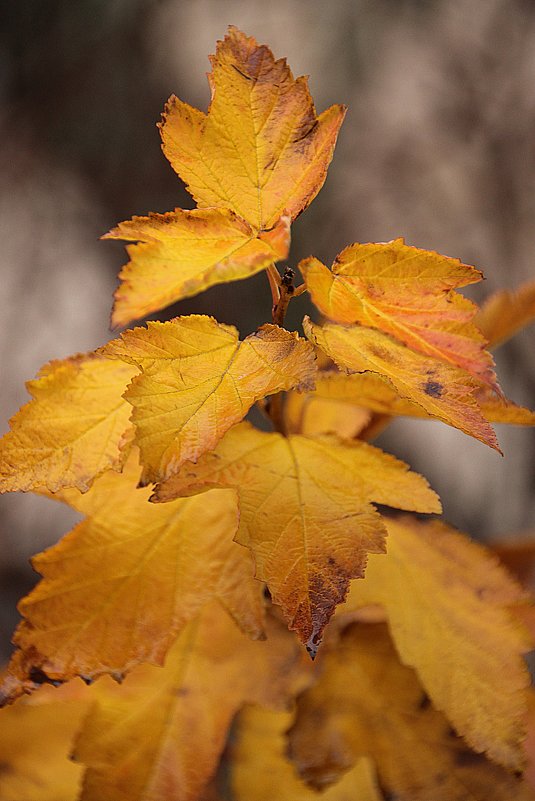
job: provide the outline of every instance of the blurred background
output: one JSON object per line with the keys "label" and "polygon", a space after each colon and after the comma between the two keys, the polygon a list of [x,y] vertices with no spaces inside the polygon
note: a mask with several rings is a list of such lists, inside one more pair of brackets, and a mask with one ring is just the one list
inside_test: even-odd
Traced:
{"label": "blurred background", "polygon": [[[9,417],[28,399],[23,385],[46,361],[100,346],[111,336],[108,325],[111,297],[124,256],[122,245],[98,240],[114,224],[133,215],[194,206],[162,154],[155,124],[170,93],[204,109],[208,104],[207,57],[232,23],[288,59],[295,74],[307,74],[318,111],[338,101],[350,106],[326,185],[312,207],[294,224],[291,265],[311,253],[328,263],[350,242],[385,241],[403,235],[410,244],[458,257],[484,271],[487,280],[470,293],[478,301],[500,287],[514,288],[535,275],[535,2],[524,0],[199,0],[21,0],[2,4],[0,15],[0,312],[2,375],[0,386],[0,432],[7,430]],[[444,500],[445,519],[479,539],[489,541],[533,529],[535,508],[535,436],[531,430],[497,426],[504,458],[443,424],[398,420],[378,441],[425,475]],[[15,621],[15,601],[37,580],[27,562],[30,555],[55,542],[74,523],[74,515],[56,503],[25,494],[0,497],[1,552],[0,650],[5,648]],[[264,274],[247,281],[219,287],[167,310],[161,318],[192,312],[210,313],[248,333],[270,317],[270,297]],[[535,406],[534,329],[522,333],[497,353],[498,373],[507,396],[519,403]],[[303,297],[293,305],[294,324],[307,309]]]}

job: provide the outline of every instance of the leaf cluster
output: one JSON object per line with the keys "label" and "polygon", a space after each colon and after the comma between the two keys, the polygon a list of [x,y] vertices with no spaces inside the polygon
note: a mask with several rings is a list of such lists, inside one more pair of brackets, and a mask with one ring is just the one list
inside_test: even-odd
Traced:
{"label": "leaf cluster", "polygon": [[[534,425],[535,414],[503,397],[489,349],[535,318],[534,285],[495,296],[480,309],[457,290],[482,279],[480,271],[457,260],[404,243],[350,244],[328,268],[312,256],[298,264],[301,285],[287,266],[292,221],[312,202],[324,183],[345,109],[338,104],[317,116],[305,78],[296,78],[267,48],[232,27],[211,59],[211,104],[206,114],[172,96],[159,124],[164,154],[191,194],[197,207],[123,221],[105,236],[130,242],[115,299],[112,322],[120,327],[215,285],[266,272],[273,305],[272,320],[242,340],[236,328],[198,314],[128,329],[99,350],[48,364],[27,387],[33,399],[11,420],[11,430],[0,442],[0,490],[38,492],[68,504],[86,517],[59,543],[33,560],[42,581],[18,606],[23,618],[14,636],[16,651],[0,682],[2,703],[17,702],[0,714],[0,741],[9,770],[0,776],[0,796],[10,800],[157,801],[312,799],[320,787],[326,800],[399,798],[408,801],[472,799],[529,799],[531,791],[517,775],[526,764],[524,744],[529,678],[523,658],[532,641],[512,611],[526,603],[526,595],[491,554],[435,519],[393,515],[383,507],[429,515],[441,513],[440,500],[424,478],[369,442],[397,415],[443,421],[499,451],[491,422]],[[304,336],[283,327],[287,306],[308,291],[318,320],[303,319]],[[51,753],[18,746],[30,727],[48,742]],[[263,431],[246,418],[255,406],[266,418]]]}

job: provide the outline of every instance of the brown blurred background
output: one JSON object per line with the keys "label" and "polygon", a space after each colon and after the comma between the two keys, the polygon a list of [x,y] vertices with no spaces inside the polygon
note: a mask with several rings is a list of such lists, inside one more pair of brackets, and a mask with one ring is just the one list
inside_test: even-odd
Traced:
{"label": "brown blurred background", "polygon": [[[23,385],[48,360],[99,346],[110,336],[107,325],[115,277],[124,259],[121,245],[97,241],[102,232],[131,215],[194,205],[161,153],[155,122],[171,92],[204,109],[208,103],[207,58],[230,22],[269,44],[277,56],[286,56],[295,74],[308,74],[318,110],[340,101],[350,106],[325,189],[294,226],[291,264],[312,253],[328,263],[352,241],[383,241],[402,235],[409,243],[461,258],[486,272],[487,281],[471,293],[478,300],[502,286],[513,288],[535,276],[535,3],[524,0],[186,0],[23,0],[2,4],[0,15],[0,239],[2,381],[0,387],[0,431],[27,397]],[[399,420],[378,442],[425,474],[443,498],[446,520],[487,542],[535,526],[535,439],[532,430],[497,427],[505,459],[445,425]],[[27,563],[29,555],[58,540],[76,517],[59,505],[29,495],[0,498],[2,606],[0,612],[0,649],[12,632],[15,601],[36,579]],[[166,310],[164,317],[195,311],[212,314],[247,333],[269,318],[269,293],[264,275],[226,286]],[[534,332],[531,328],[497,353],[499,373],[507,395],[519,403],[535,406]],[[304,298],[294,304],[294,324],[307,307]]]}

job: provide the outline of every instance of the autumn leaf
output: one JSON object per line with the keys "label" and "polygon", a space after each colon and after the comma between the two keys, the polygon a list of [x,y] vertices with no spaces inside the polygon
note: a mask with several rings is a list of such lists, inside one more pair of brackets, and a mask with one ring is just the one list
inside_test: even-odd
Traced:
{"label": "autumn leaf", "polygon": [[232,541],[238,525],[235,492],[215,490],[201,496],[184,498],[159,506],[148,503],[149,490],[136,490],[138,472],[137,459],[132,457],[121,475],[109,471],[97,480],[85,496],[73,490],[62,493],[65,500],[88,517],[55,546],[34,558],[33,566],[44,578],[18,606],[24,618],[13,637],[18,649],[0,686],[3,702],[33,689],[44,680],[64,681],[78,675],[90,680],[105,672],[120,676],[142,660],[160,664],[182,628],[213,598],[219,601],[249,636],[263,637],[262,584],[254,579],[250,552]]}
{"label": "autumn leaf", "polygon": [[[290,733],[290,754],[304,778],[317,787],[329,784],[355,764],[362,755],[370,756],[376,764],[379,783],[386,797],[404,801],[532,801],[532,793],[525,783],[483,757],[471,752],[462,739],[453,735],[447,719],[432,707],[413,670],[400,664],[384,625],[359,625],[348,627],[338,647],[326,653],[319,682],[298,699],[296,723]],[[450,666],[446,661],[441,669],[446,677]]]}
{"label": "autumn leaf", "polygon": [[211,58],[212,72],[209,76],[212,98],[207,115],[172,95],[166,107],[161,128],[164,153],[200,208],[221,207],[232,210],[257,230],[270,230],[285,212],[293,219],[309,205],[323,185],[345,111],[344,106],[334,105],[318,117],[308,90],[306,77],[294,78],[284,59],[275,60],[270,50],[231,26],[227,35],[217,46],[216,55]]}
{"label": "autumn leaf", "polygon": [[324,628],[338,603],[344,600],[350,580],[364,574],[368,554],[384,552],[384,524],[370,501],[422,512],[439,512],[441,508],[438,498],[422,477],[409,471],[405,464],[363,442],[343,443],[333,438],[314,440],[299,436],[284,437],[280,434],[260,432],[246,423],[231,429],[213,453],[207,454],[195,465],[190,465],[156,489],[154,501],[168,501],[180,495],[206,490],[211,487],[233,487],[239,492],[240,524],[237,541],[251,548],[256,564],[256,577],[268,583],[273,601],[280,606],[290,627],[314,656]]}
{"label": "autumn leaf", "polygon": [[535,320],[535,282],[531,281],[524,284],[517,291],[501,290],[493,294],[483,305],[474,320],[475,323],[489,342],[490,346],[496,347],[510,338],[521,329]]}
{"label": "autumn leaf", "polygon": [[475,397],[475,384],[463,370],[437,361],[432,361],[427,357],[410,349],[383,332],[361,326],[344,326],[336,324],[315,325],[306,317],[303,324],[307,337],[333,359],[340,368],[349,372],[373,372],[388,380],[396,392],[402,397],[419,405],[431,416],[457,428],[499,451],[494,431],[482,414]]}
{"label": "autumn leaf", "polygon": [[[230,784],[233,801],[291,801],[317,801],[318,793],[304,784],[297,775],[295,768],[287,757],[285,732],[290,727],[294,717],[292,713],[275,712],[257,707],[247,707],[240,713],[234,733],[234,741],[230,754]],[[363,756],[350,771],[344,775],[338,783],[328,788],[321,796],[322,801],[383,801],[383,796],[377,785],[373,763]]]}
{"label": "autumn leaf", "polygon": [[14,705],[0,711],[0,797],[5,801],[77,801],[81,787],[83,769],[69,759],[74,737],[91,702],[85,686],[81,683],[59,689],[44,687],[35,697],[21,699]]}
{"label": "autumn leaf", "polygon": [[146,665],[137,667],[119,688],[101,680],[93,687],[99,702],[88,718],[75,747],[75,758],[87,766],[81,801],[195,801],[216,770],[233,716],[247,702],[282,710],[291,698],[309,682],[308,673],[297,643],[283,627],[273,620],[269,621],[267,642],[252,641],[241,633],[221,607],[210,606],[183,631],[167,658],[164,669]]}
{"label": "autumn leaf", "polygon": [[112,320],[113,326],[121,326],[182,299],[196,294],[216,284],[247,278],[262,270],[275,261],[286,258],[290,242],[289,219],[283,217],[272,230],[257,237],[250,225],[227,209],[213,209],[186,211],[177,209],[173,212],[139,217],[121,223],[103,238],[138,241],[127,248],[130,260],[118,276],[122,282],[116,292]]}
{"label": "autumn leaf", "polygon": [[481,280],[481,273],[458,260],[406,245],[403,238],[388,243],[351,245],[339,254],[330,270],[315,258],[306,259],[299,266],[315,305],[331,321],[346,324],[357,323],[388,333],[418,352],[461,368],[494,389],[498,388],[491,355],[485,349],[486,341],[472,320],[477,310],[476,305],[453,290]]}
{"label": "autumn leaf", "polygon": [[[348,424],[354,419],[356,428],[359,417],[365,425],[365,414],[374,413],[393,416],[406,416],[427,419],[433,419],[421,406],[399,395],[388,380],[374,373],[345,374],[334,370],[326,370],[317,374],[314,392],[298,394],[291,401],[289,412],[295,420],[298,408],[305,407],[305,426],[308,422],[308,406],[313,404],[313,409],[317,409],[316,402],[332,403],[333,415],[336,408],[333,404],[339,404],[341,425],[343,422],[343,412],[347,410]],[[486,387],[478,387],[473,394],[483,415],[489,422],[531,426],[535,424],[535,412],[517,405],[513,402],[504,398],[499,398]],[[326,425],[320,409],[319,424]],[[327,418],[327,409],[324,413]]]}
{"label": "autumn leaf", "polygon": [[51,362],[42,368],[36,379],[27,383],[27,388],[33,399],[11,419],[11,430],[0,441],[0,491],[33,490],[48,489],[53,493],[65,487],[76,487],[83,492],[88,490],[95,476],[109,469],[120,470],[133,432],[129,420],[132,408],[120,397],[135,371],[131,366],[93,354],[87,354]]}
{"label": "autumn leaf", "polygon": [[284,417],[286,427],[289,433],[299,433],[309,437],[326,434],[334,434],[343,439],[352,439],[360,434],[370,421],[372,416],[371,411],[363,406],[358,405],[349,400],[326,397],[315,391],[302,393],[296,392],[288,393],[284,407]]}
{"label": "autumn leaf", "polygon": [[276,326],[266,325],[240,342],[235,327],[221,324],[209,317],[194,315],[177,318],[167,323],[149,322],[148,327],[128,331],[103,349],[105,354],[123,359],[140,367],[141,375],[135,377],[125,396],[134,408],[132,418],[136,428],[136,441],[140,448],[143,467],[142,484],[164,480],[172,475],[188,460],[195,461],[205,452],[213,449],[226,431],[245,416],[254,402],[270,394],[290,388],[311,386],[315,372],[314,355],[310,344],[298,336]]}
{"label": "autumn leaf", "polygon": [[380,604],[385,608],[393,638],[403,663],[416,669],[421,683],[437,709],[445,713],[452,724],[476,751],[487,752],[490,758],[507,767],[517,770],[522,768],[522,741],[524,736],[525,690],[529,683],[529,676],[522,655],[532,646],[526,631],[515,622],[507,607],[525,599],[525,594],[488,551],[438,521],[417,521],[408,517],[386,521],[388,535],[386,556],[370,556],[365,579],[352,585],[347,604],[340,609],[341,615],[370,604]]}

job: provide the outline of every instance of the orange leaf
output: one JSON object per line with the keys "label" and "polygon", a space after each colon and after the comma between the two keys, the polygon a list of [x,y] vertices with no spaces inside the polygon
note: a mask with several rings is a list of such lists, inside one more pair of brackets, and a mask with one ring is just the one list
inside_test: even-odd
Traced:
{"label": "orange leaf", "polygon": [[11,420],[11,430],[0,441],[0,491],[47,489],[53,492],[65,487],[76,487],[83,492],[88,490],[95,476],[110,468],[120,470],[125,457],[125,446],[131,437],[130,406],[120,397],[135,371],[131,366],[92,353],[52,362],[42,368],[36,380],[27,383],[27,387],[33,398]]}
{"label": "orange leaf", "polygon": [[276,621],[269,621],[267,642],[254,642],[243,635],[220,607],[209,607],[185,629],[169,654],[164,667],[138,666],[119,689],[103,681],[94,686],[98,704],[87,720],[75,749],[75,758],[87,766],[81,801],[196,801],[215,771],[234,715],[244,703],[255,703],[277,709],[283,708],[292,696],[309,682],[296,641]]}
{"label": "orange leaf", "polygon": [[[384,625],[357,624],[346,629],[337,648],[326,652],[319,682],[298,698],[296,723],[289,733],[291,756],[302,776],[318,789],[330,784],[351,767],[364,755],[373,760],[376,766],[379,784],[386,797],[402,801],[511,801],[532,801],[533,795],[526,783],[469,749],[463,740],[452,732],[447,719],[431,705],[414,672],[400,664]],[[447,678],[449,660],[441,667]]]}
{"label": "orange leaf", "polygon": [[114,326],[121,326],[182,299],[196,294],[216,284],[247,278],[264,269],[270,264],[287,256],[290,241],[289,220],[284,217],[276,223],[274,229],[257,237],[250,225],[230,211],[223,209],[213,209],[186,211],[178,209],[165,214],[153,214],[122,222],[103,238],[137,241],[141,244],[127,246],[130,261],[119,274],[122,283],[116,292],[112,322]]}
{"label": "orange leaf", "polygon": [[475,318],[474,322],[482,332],[492,346],[498,346],[510,338],[521,329],[535,320],[535,282],[524,283],[517,291],[501,290],[495,293],[485,302]]}
{"label": "orange leaf", "polygon": [[136,490],[138,471],[137,460],[130,458],[122,475],[107,471],[84,496],[73,489],[62,494],[70,505],[89,516],[57,545],[34,558],[33,565],[44,578],[18,606],[24,618],[17,630],[13,641],[19,647],[1,684],[3,701],[35,688],[39,681],[50,680],[64,681],[77,675],[92,679],[103,673],[121,674],[143,660],[160,664],[182,628],[212,599],[218,599],[248,634],[257,638],[263,634],[262,585],[253,579],[253,566],[249,552],[232,541],[238,525],[235,492],[214,490],[205,495],[180,499],[159,507],[148,503],[149,490]]}
{"label": "orange leaf", "polygon": [[293,219],[313,200],[323,185],[345,111],[344,107],[335,105],[317,117],[305,78],[294,78],[284,59],[275,60],[270,50],[231,26],[223,42],[218,42],[216,54],[211,60],[213,71],[209,76],[212,98],[207,116],[172,95],[167,105],[161,126],[164,153],[200,207],[222,207],[232,210],[258,230],[271,229],[285,212]]}
{"label": "orange leaf", "polygon": [[[285,733],[293,721],[292,713],[275,712],[257,707],[247,707],[239,716],[235,729],[230,757],[230,783],[233,801],[317,801],[318,793],[304,784],[298,777],[294,767],[286,755],[287,746]],[[378,788],[372,761],[364,757],[336,784],[328,788],[320,797],[324,801],[383,801],[383,796]]]}
{"label": "orange leaf", "polygon": [[410,347],[426,355],[464,369],[476,378],[497,389],[491,354],[485,350],[486,341],[472,321],[477,309],[473,303],[452,290],[481,280],[481,273],[456,259],[445,257],[433,252],[408,246],[400,238],[384,244],[353,244],[339,254],[331,271],[315,258],[309,258],[299,265],[315,304],[330,320],[345,324],[358,323],[378,329],[393,336]]}
{"label": "orange leaf", "polygon": [[494,431],[482,414],[475,397],[475,385],[465,371],[429,358],[408,348],[382,332],[361,326],[348,327],[334,324],[327,324],[322,327],[312,324],[306,317],[303,323],[306,335],[313,343],[324,350],[341,368],[351,372],[372,372],[386,378],[400,396],[421,406],[429,415],[457,428],[499,451]]}
{"label": "orange leaf", "polygon": [[525,629],[518,625],[507,607],[525,599],[525,593],[506,572],[492,554],[438,521],[417,521],[408,517],[388,521],[387,555],[379,558],[371,554],[365,580],[353,583],[346,605],[340,608],[340,614],[372,604],[381,604],[385,608],[394,641],[403,663],[415,668],[427,694],[474,749],[487,752],[492,759],[509,768],[521,769],[526,701],[525,692],[530,678],[522,656],[532,645]]}
{"label": "orange leaf", "polygon": [[255,559],[257,578],[267,582],[274,602],[280,606],[291,629],[295,630],[312,655],[316,652],[324,628],[338,603],[344,600],[350,579],[364,575],[368,552],[384,552],[384,524],[370,501],[425,512],[439,512],[441,508],[438,498],[422,477],[409,471],[404,463],[362,442],[342,443],[334,439],[313,440],[297,436],[284,437],[278,434],[260,432],[245,423],[229,431],[213,454],[207,454],[195,465],[187,465],[179,474],[157,488],[154,500],[166,501],[182,495],[216,486],[236,487],[240,502],[240,525],[237,540],[251,548]]}
{"label": "orange leaf", "polygon": [[104,352],[137,365],[142,372],[134,379],[125,396],[134,407],[133,418],[136,428],[136,441],[140,448],[143,467],[142,484],[167,479],[187,460],[196,461],[203,453],[212,449],[231,426],[243,419],[254,402],[269,394],[299,386],[309,387],[315,374],[314,353],[308,342],[285,330],[273,325],[264,326],[240,343],[235,327],[221,324],[209,317],[194,315],[177,318],[167,323],[149,322],[148,327],[128,331],[105,347]]}

